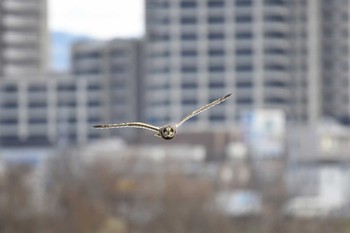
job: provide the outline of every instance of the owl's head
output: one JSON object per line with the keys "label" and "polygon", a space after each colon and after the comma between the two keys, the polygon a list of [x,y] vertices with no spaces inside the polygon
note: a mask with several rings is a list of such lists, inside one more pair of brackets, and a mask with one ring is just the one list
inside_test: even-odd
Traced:
{"label": "owl's head", "polygon": [[169,125],[162,127],[160,130],[160,134],[162,138],[166,140],[170,140],[175,137],[176,133],[176,127],[171,125]]}

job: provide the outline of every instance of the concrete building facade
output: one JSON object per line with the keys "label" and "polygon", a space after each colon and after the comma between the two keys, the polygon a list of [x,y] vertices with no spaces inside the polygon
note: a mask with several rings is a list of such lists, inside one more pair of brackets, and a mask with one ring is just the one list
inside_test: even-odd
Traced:
{"label": "concrete building facade", "polygon": [[47,8],[47,0],[0,0],[0,77],[8,77],[28,75],[32,75],[46,70],[48,61],[48,43]]}
{"label": "concrete building facade", "polygon": [[57,77],[44,76],[42,77],[30,77],[15,79],[13,78],[0,81],[0,142],[3,147],[11,147],[20,145],[25,146],[45,146],[63,144],[68,145],[73,144],[86,143],[90,140],[101,136],[98,131],[92,128],[92,125],[101,121],[104,117],[103,107],[105,104],[103,93],[99,80],[89,80],[85,79],[77,80],[71,77],[61,75]]}
{"label": "concrete building facade", "polygon": [[[101,83],[106,104],[104,110],[105,116],[100,123],[115,123],[135,121],[143,121],[143,95],[144,91],[142,75],[143,66],[142,43],[140,39],[115,39],[110,41],[102,42],[97,41],[93,42],[86,42],[78,43],[73,46],[71,54],[72,62],[72,74],[77,80],[88,79],[99,80]],[[121,135],[125,137],[133,138],[137,134],[137,129],[130,129],[128,130],[107,130],[103,133],[107,135],[112,135],[116,136]]]}
{"label": "concrete building facade", "polygon": [[350,11],[350,1],[321,1],[319,9],[322,15],[321,24],[321,32],[322,44],[321,48],[322,58],[321,62],[323,82],[322,94],[323,102],[323,111],[326,116],[337,118],[343,123],[348,124],[350,123],[350,71],[349,67],[350,45],[349,39],[350,23],[349,19]]}
{"label": "concrete building facade", "polygon": [[148,120],[161,123],[176,121],[197,105],[202,105],[227,93],[233,93],[232,97],[227,103],[199,116],[193,120],[203,125],[219,125],[226,126],[236,123],[243,111],[263,108],[284,110],[289,121],[314,123],[322,113],[322,101],[321,97],[322,81],[320,61],[321,31],[319,22],[321,3],[315,0],[307,1],[266,0],[250,1],[209,0],[205,1],[193,0],[189,1],[177,0],[152,0],[146,2],[146,86],[147,90],[146,101],[146,115]]}
{"label": "concrete building facade", "polygon": [[94,124],[135,121],[141,121],[142,97],[142,81],[140,77],[141,68],[141,44],[139,40],[129,39],[104,42],[91,42],[75,44],[72,50],[72,74],[52,74],[15,77],[7,77],[0,80],[0,145],[7,147],[19,145],[25,146],[66,145],[83,144],[97,138],[115,136],[120,136],[129,141],[136,140],[138,129],[120,130],[99,130],[92,127]]}

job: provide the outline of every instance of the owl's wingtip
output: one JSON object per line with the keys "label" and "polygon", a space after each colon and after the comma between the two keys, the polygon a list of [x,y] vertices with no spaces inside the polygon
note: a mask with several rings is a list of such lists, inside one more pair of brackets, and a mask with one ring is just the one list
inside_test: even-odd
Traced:
{"label": "owl's wingtip", "polygon": [[103,125],[94,125],[93,128],[103,128]]}
{"label": "owl's wingtip", "polygon": [[225,99],[231,96],[233,94],[231,93],[228,94],[224,96]]}

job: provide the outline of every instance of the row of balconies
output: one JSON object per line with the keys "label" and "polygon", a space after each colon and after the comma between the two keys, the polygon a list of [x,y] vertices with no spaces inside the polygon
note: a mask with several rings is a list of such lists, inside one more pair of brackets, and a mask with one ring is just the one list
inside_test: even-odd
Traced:
{"label": "row of balconies", "polygon": [[[26,102],[32,103],[42,102],[46,102],[48,98],[52,95],[54,95],[53,99],[60,101],[71,100],[75,100],[79,93],[74,84],[66,87],[71,89],[59,89],[65,87],[59,85],[55,88],[56,92],[49,92],[48,86],[44,86],[43,85],[44,89],[37,91],[32,91],[28,90],[28,85],[22,90],[21,94],[18,88],[11,90],[7,90],[4,85],[0,93],[1,99],[0,103],[5,101],[18,101],[20,95],[25,95]],[[88,99],[102,99],[102,92],[100,88],[96,89],[90,89],[88,90],[84,89],[80,90],[88,92]]]}
{"label": "row of balconies", "polygon": [[12,12],[14,11],[18,12],[19,11],[31,11],[36,10],[41,7],[40,6],[39,3],[36,3],[32,1],[27,1],[9,0],[3,0],[1,5],[2,5],[3,10]]}
{"label": "row of balconies", "polygon": [[[96,73],[100,73],[102,74],[108,72],[112,72],[114,67],[116,70],[119,66],[120,68],[120,73],[130,72],[128,71],[129,67],[133,67],[133,65],[128,65],[133,63],[132,62],[125,59],[116,59],[118,60],[113,59],[109,60],[92,58],[83,58],[85,59],[76,60],[74,61],[74,65],[73,65],[75,73],[76,72],[82,72],[90,70],[95,70],[99,71]],[[107,62],[110,64],[106,65],[106,63]]]}
{"label": "row of balconies", "polygon": [[30,45],[35,44],[37,44],[39,40],[39,37],[34,33],[30,33],[17,31],[5,31],[1,36],[5,44],[9,45],[26,44]]}
{"label": "row of balconies", "polygon": [[[100,105],[96,106],[90,106],[85,109],[77,107],[61,107],[53,106],[37,108],[28,108],[25,115],[23,115],[24,111],[20,112],[18,108],[12,109],[2,108],[0,115],[0,120],[4,124],[17,122],[13,119],[23,118],[27,121],[28,119],[39,120],[43,118],[48,119],[77,118],[78,114],[82,112],[87,114],[88,117],[96,117],[100,116],[103,112],[103,106]],[[122,109],[127,109],[124,105]]]}
{"label": "row of balconies", "polygon": [[[184,17],[184,19],[188,18],[194,21],[193,23],[184,23],[180,24],[181,20],[177,18],[173,20],[176,20],[180,23],[176,24],[170,23],[160,23],[156,24],[151,28],[152,32],[159,34],[160,33],[169,33],[174,32],[178,33],[179,31],[184,32],[195,32],[197,31],[199,35],[206,31],[215,32],[225,32],[225,27],[229,26],[233,27],[235,33],[240,32],[244,32],[248,30],[251,31],[253,27],[253,21],[249,22],[248,21],[240,22],[236,22],[233,20],[229,21],[224,19],[223,15],[219,16],[223,20],[218,20],[217,23],[208,22],[206,14],[204,18],[200,19],[195,16],[189,17]],[[288,22],[280,21],[270,21],[267,23],[262,23],[262,31],[268,31],[272,30],[275,31],[277,30],[281,32],[288,33],[290,30],[290,25]],[[169,22],[170,20],[167,15],[164,19],[168,19]]]}
{"label": "row of balconies", "polygon": [[[284,100],[288,100],[291,96],[290,90],[288,88],[282,87],[270,87],[266,86],[262,88],[263,94],[263,95],[265,99],[278,98]],[[193,88],[181,89],[181,99],[197,99],[198,97],[198,92],[197,94],[198,86]],[[235,88],[234,92],[234,96],[239,97],[252,97],[255,90],[253,87],[248,87],[244,88]],[[163,89],[159,89],[152,92],[152,94],[151,99],[155,101],[159,99],[166,94],[167,94],[168,90]],[[211,95],[217,96],[221,96],[223,92],[227,89],[231,89],[232,91],[232,88],[228,88],[225,86],[221,87],[208,89]]]}
{"label": "row of balconies", "polygon": [[3,16],[2,23],[6,28],[12,28],[10,29],[16,28],[20,28],[18,29],[24,28],[22,29],[29,28],[38,28],[39,23],[39,19],[35,19],[22,16],[14,16],[9,14],[4,17]]}
{"label": "row of balconies", "polygon": [[[18,126],[20,125],[4,125],[0,124],[0,135],[3,136],[16,136],[20,134],[20,131],[24,132],[28,135],[26,136],[31,136],[44,135],[48,137],[49,135],[50,128],[48,125],[44,124],[38,124],[32,125],[34,124]],[[68,123],[66,128],[64,130],[63,129],[58,127],[65,127],[61,124],[59,122],[56,126],[56,135],[61,134],[74,134],[78,133],[78,123]],[[86,133],[91,134],[91,133],[98,134],[102,133],[102,131],[97,131],[92,127],[90,127],[90,123],[86,123],[83,127],[86,127],[87,131]],[[79,127],[81,127],[81,124],[79,124]],[[64,131],[65,132],[60,132],[60,131]],[[19,129],[22,128],[21,130]]]}
{"label": "row of balconies", "polygon": [[12,76],[16,76],[33,74],[37,74],[38,72],[38,67],[31,65],[15,65],[9,64],[4,67],[4,72],[5,76],[11,77]]}
{"label": "row of balconies", "polygon": [[[228,7],[232,12],[235,8],[235,14],[240,15],[248,15],[252,14],[252,9],[255,7],[252,5],[248,5],[236,6],[234,2],[230,4],[226,4],[221,7],[213,7],[209,6],[205,7],[211,16],[212,15],[223,15],[227,9]],[[267,5],[263,4],[263,10],[265,14],[271,14],[283,16],[288,16],[290,12],[290,10],[287,6],[275,5],[271,4],[267,6]],[[183,15],[195,15],[200,14],[204,8],[205,4],[201,5],[198,4],[197,6],[187,8],[183,8],[182,7],[181,12],[183,12]],[[161,14],[165,16],[168,15],[173,8],[161,8],[154,10],[153,14],[154,13]]]}
{"label": "row of balconies", "polygon": [[[210,51],[208,50],[219,49],[227,52],[223,53],[222,57],[226,53],[230,54],[234,54],[234,51],[226,51],[224,40],[205,41],[203,40],[196,40],[192,41],[182,42],[179,40],[177,41],[171,41],[171,43],[168,41],[152,43],[149,48],[152,52],[173,51],[168,54],[171,55],[172,53],[177,54],[181,54],[181,50],[195,49],[199,52],[205,50]],[[271,38],[262,42],[262,48],[268,51],[271,49],[273,49],[287,53],[291,47],[290,40],[281,38]],[[237,40],[233,43],[235,48],[251,48],[255,42],[251,38],[246,40]]]}
{"label": "row of balconies", "polygon": [[16,60],[30,59],[37,60],[38,58],[38,54],[36,50],[34,49],[24,49],[8,48],[3,51],[3,55],[5,60],[13,61]]}
{"label": "row of balconies", "polygon": [[[211,56],[208,53],[207,56],[198,53],[196,56],[176,56],[182,63],[188,65],[192,64],[195,65],[205,62],[204,65],[211,65],[218,64],[216,65],[222,64],[220,65],[226,64],[227,58],[224,53],[220,56]],[[266,65],[271,64],[276,64],[285,66],[289,66],[291,64],[291,60],[287,54],[264,54],[264,58],[263,60]],[[225,51],[227,54],[232,52],[232,62],[236,63],[230,65],[234,66],[236,64],[253,64],[254,60],[254,54],[240,55],[234,55],[234,51]],[[169,57],[169,59],[160,58],[152,59],[152,66],[156,68],[164,67],[169,66],[169,63],[172,57]]]}

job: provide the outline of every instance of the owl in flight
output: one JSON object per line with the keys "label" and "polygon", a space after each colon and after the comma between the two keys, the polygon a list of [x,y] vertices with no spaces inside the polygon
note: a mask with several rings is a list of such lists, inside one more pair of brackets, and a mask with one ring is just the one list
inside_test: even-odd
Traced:
{"label": "owl in flight", "polygon": [[141,128],[146,129],[152,131],[156,133],[155,136],[160,137],[161,137],[166,140],[170,140],[174,138],[176,134],[177,130],[177,128],[189,119],[202,112],[226,100],[232,94],[228,94],[224,96],[198,109],[186,116],[177,123],[175,124],[170,124],[160,127],[140,122],[116,123],[118,124],[107,124],[95,125],[94,128],[104,129],[115,128],[122,128],[126,127]]}

